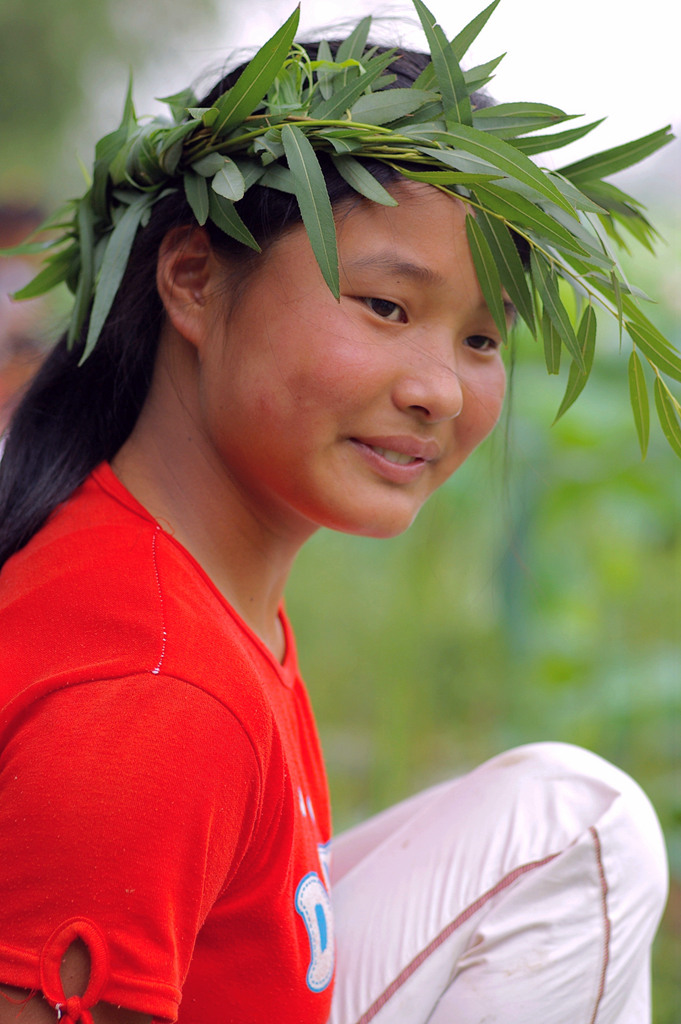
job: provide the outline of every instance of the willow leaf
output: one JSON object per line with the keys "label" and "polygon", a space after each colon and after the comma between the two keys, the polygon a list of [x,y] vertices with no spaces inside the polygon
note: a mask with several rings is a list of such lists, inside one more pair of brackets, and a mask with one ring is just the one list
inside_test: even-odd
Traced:
{"label": "willow leaf", "polygon": [[214,133],[223,133],[232,126],[240,123],[251,114],[268,92],[281,68],[288,54],[298,26],[300,9],[298,6],[281,28],[277,31],[259,51],[246,67],[233,87],[216,101],[218,116],[213,127]]}
{"label": "willow leaf", "polygon": [[[523,154],[517,151],[510,143],[464,124],[449,126],[448,131],[442,135],[442,140],[445,144],[477,156],[503,171],[511,177],[529,186],[572,216],[576,216],[570,203],[562,195],[554,183]],[[452,155],[443,150],[440,159],[447,155]]]}
{"label": "willow leaf", "polygon": [[224,158],[222,167],[215,175],[212,180],[212,189],[220,195],[232,201],[237,201],[242,198],[245,192],[245,184],[243,175],[238,165],[232,160],[228,158]]}
{"label": "willow leaf", "polygon": [[559,108],[545,104],[537,103],[519,102],[515,103],[504,103],[482,108],[476,111],[473,116],[473,125],[486,131],[495,133],[498,137],[507,138],[559,124],[576,116],[567,114]]}
{"label": "willow leaf", "polygon": [[316,155],[310,143],[301,130],[294,125],[286,124],[282,130],[282,139],[289,168],[292,174],[301,215],[314,253],[325,280],[336,298],[340,298],[339,270],[334,219],[325,181]]}
{"label": "willow leaf", "polygon": [[515,148],[529,156],[562,148],[584,137],[596,128],[603,122],[604,118],[588,124],[561,132],[527,138],[517,138],[512,143]]}
{"label": "willow leaf", "polygon": [[[494,72],[506,54],[502,54],[497,57],[487,62],[464,71],[464,78],[469,95],[482,88],[494,77]],[[473,105],[473,109],[485,109],[483,108],[476,108]]]}
{"label": "willow leaf", "polygon": [[648,393],[643,366],[635,349],[633,349],[629,360],[628,373],[629,380],[630,400],[642,455],[644,459],[648,449],[650,421]]}
{"label": "willow leaf", "polygon": [[396,50],[391,50],[386,53],[376,57],[367,63],[365,73],[334,92],[331,98],[311,105],[309,114],[312,118],[322,120],[334,120],[342,116],[347,110],[351,108],[363,93],[367,92],[373,82],[395,59]]}
{"label": "willow leaf", "polygon": [[568,229],[559,224],[539,207],[519,194],[506,190],[501,194],[499,190],[493,190],[486,185],[476,187],[476,196],[486,208],[516,224],[524,225],[555,246],[586,256],[587,254],[583,246]]}
{"label": "willow leaf", "polygon": [[336,62],[341,63],[348,60],[360,60],[364,52],[372,22],[371,16],[366,16],[357,25],[348,37],[339,45],[336,55]]}
{"label": "willow leaf", "polygon": [[188,108],[197,106],[198,100],[193,90],[189,86],[179,92],[165,97],[158,97],[159,102],[162,102],[169,106],[174,121],[177,125],[184,120]]}
{"label": "willow leaf", "polygon": [[331,160],[341,176],[350,184],[353,189],[371,201],[387,206],[398,206],[397,202],[367,169],[361,162],[348,155],[332,155]]}
{"label": "willow leaf", "polygon": [[260,246],[244,223],[236,209],[233,202],[212,190],[209,195],[209,218],[221,231],[260,253]]}
{"label": "willow leaf", "polygon": [[278,163],[273,163],[265,169],[261,179],[261,184],[266,187],[270,187],[288,194],[295,195],[296,193],[293,176],[290,170]]}
{"label": "willow leaf", "polygon": [[328,42],[324,39],[319,46],[317,56],[317,80],[320,92],[324,99],[329,99],[332,94],[332,87],[331,80],[335,72],[328,65],[333,64],[333,57]]}
{"label": "willow leaf", "polygon": [[436,93],[423,91],[412,88],[404,89],[389,89],[384,92],[369,93],[360,97],[351,108],[351,120],[361,123],[376,125],[384,125],[412,114],[425,104],[438,98]]}
{"label": "willow leaf", "polygon": [[109,237],[98,278],[85,346],[79,362],[79,366],[86,360],[95,345],[105,321],[110,311],[125,271],[132,246],[144,211],[149,204],[148,196],[141,196],[138,201],[127,207],[123,215]]}
{"label": "willow leaf", "polygon": [[209,207],[208,198],[208,186],[205,178],[188,170],[183,177],[184,188],[186,197],[199,225],[204,225],[207,219]]}
{"label": "willow leaf", "polygon": [[65,281],[77,256],[77,248],[72,244],[69,248],[49,258],[46,266],[26,285],[12,294],[12,298],[16,300],[23,300],[35,298],[43,294]]}
{"label": "willow leaf", "polygon": [[559,373],[560,369],[562,345],[561,337],[551,319],[543,309],[541,326],[545,363],[547,371],[550,375],[555,375]]}
{"label": "willow leaf", "polygon": [[222,167],[225,160],[225,157],[218,153],[212,152],[192,163],[191,167],[194,172],[204,177],[211,177],[217,173]]}
{"label": "willow leaf", "polygon": [[394,164],[395,169],[403,176],[411,180],[441,186],[459,185],[473,187],[485,184],[495,180],[499,176],[492,174],[480,174],[468,172],[439,170],[429,171],[420,171]]}
{"label": "willow leaf", "polygon": [[583,364],[583,370],[573,361],[570,367],[566,389],[563,399],[555,418],[554,423],[558,421],[575,401],[586,385],[593,362],[596,336],[596,314],[590,303],[586,308],[581,318],[577,333],[577,339],[581,352]]}
{"label": "willow leaf", "polygon": [[446,120],[448,127],[456,123],[462,123],[468,125],[472,124],[472,113],[469,95],[461,68],[455,54],[442,29],[422,0],[413,0],[429,46],[432,62],[442,99],[443,107],[446,113]]}
{"label": "willow leaf", "polygon": [[498,268],[502,283],[518,313],[526,323],[533,337],[536,333],[533,302],[527,283],[525,271],[515,243],[505,224],[483,211],[477,211],[476,218],[487,240]]}
{"label": "willow leaf", "polygon": [[91,299],[92,284],[94,279],[94,222],[93,212],[89,204],[82,200],[79,204],[77,220],[80,250],[80,271],[75,294],[75,300],[67,336],[67,345],[70,349],[74,341],[79,335],[85,320]]}
{"label": "willow leaf", "polygon": [[681,458],[681,425],[678,412],[668,388],[658,375],[655,380],[654,391],[655,402],[659,420],[665,437],[676,454]]}
{"label": "willow leaf", "polygon": [[647,157],[668,143],[672,141],[671,126],[667,126],[657,131],[633,141],[598,153],[584,159],[565,166],[559,169],[559,173],[577,182],[584,180],[599,179],[625,169]]}
{"label": "willow leaf", "polygon": [[471,45],[479,35],[489,19],[491,15],[499,4],[500,0],[494,0],[486,8],[472,19],[457,35],[451,42],[451,48],[457,60],[460,62]]}
{"label": "willow leaf", "polygon": [[547,260],[532,247],[531,254],[531,261],[532,279],[539,294],[546,312],[551,319],[567,349],[580,370],[585,371],[584,359],[572,324],[569,315],[560,298],[556,278]]}
{"label": "willow leaf", "polygon": [[504,304],[500,277],[491,251],[483,232],[473,216],[467,213],[465,222],[468,241],[477,276],[485,301],[503,340],[507,343],[507,333],[506,310]]}
{"label": "willow leaf", "polygon": [[[648,329],[652,327],[643,318],[637,321],[625,320],[624,326],[626,331],[640,350],[654,367],[681,383],[681,358],[677,352],[669,347],[667,342],[656,329]],[[623,304],[626,304],[626,296],[623,296]],[[662,345],[660,339],[665,342]]]}

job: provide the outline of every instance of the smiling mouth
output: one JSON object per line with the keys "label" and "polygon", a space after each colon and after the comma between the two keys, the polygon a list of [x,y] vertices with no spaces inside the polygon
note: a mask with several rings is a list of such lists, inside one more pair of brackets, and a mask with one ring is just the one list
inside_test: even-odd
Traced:
{"label": "smiling mouth", "polygon": [[376,446],[369,445],[368,447],[389,462],[400,465],[407,465],[423,461],[422,459],[392,450]]}

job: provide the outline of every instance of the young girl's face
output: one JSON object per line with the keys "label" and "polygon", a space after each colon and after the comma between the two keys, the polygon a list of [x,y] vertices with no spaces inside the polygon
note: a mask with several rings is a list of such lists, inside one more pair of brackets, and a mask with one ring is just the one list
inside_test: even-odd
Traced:
{"label": "young girl's face", "polygon": [[410,524],[425,501],[462,463],[493,427],[500,413],[505,383],[498,331],[482,297],[466,239],[463,205],[433,188],[405,183],[393,191],[400,204],[394,208],[363,202],[337,216],[341,280],[341,302],[336,302],[322,277],[302,225],[290,230],[274,243],[228,315],[221,314],[201,357],[204,427],[240,504],[276,533],[307,535],[319,526],[382,538],[400,533]]}

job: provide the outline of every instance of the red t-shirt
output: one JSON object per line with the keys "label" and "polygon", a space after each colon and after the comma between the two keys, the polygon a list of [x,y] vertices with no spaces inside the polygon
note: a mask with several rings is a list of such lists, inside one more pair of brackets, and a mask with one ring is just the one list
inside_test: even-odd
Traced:
{"label": "red t-shirt", "polygon": [[74,935],[81,935],[91,949],[91,984],[83,1005],[102,1000],[183,1024],[272,1024],[324,1024],[329,1014],[334,963],[333,926],[328,895],[329,802],[321,753],[309,702],[298,671],[292,633],[282,612],[287,649],[281,665],[222,597],[194,559],[133,499],[106,465],[99,467],[20,553],[6,563],[0,581],[0,982],[45,991],[52,1003],[61,1001],[57,965]]}

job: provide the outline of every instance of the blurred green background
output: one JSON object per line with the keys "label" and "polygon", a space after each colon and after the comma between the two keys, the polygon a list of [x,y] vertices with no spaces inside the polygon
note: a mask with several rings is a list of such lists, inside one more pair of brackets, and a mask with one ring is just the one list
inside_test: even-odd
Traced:
{"label": "blurred green background", "polygon": [[[507,422],[432,500],[407,535],[388,542],[320,532],[303,551],[288,590],[288,603],[327,758],[337,828],[342,828],[428,784],[467,769],[507,747],[542,738],[585,744],[634,774],[658,808],[668,842],[672,871],[671,899],[655,949],[655,1024],[679,1024],[681,1008],[681,468],[654,423],[649,454],[642,463],[627,400],[626,362],[615,331],[602,322],[605,342],[585,393],[561,422],[551,429],[566,377],[547,379],[541,352],[520,332],[514,342],[517,355]],[[163,0],[149,9],[130,0],[91,3],[84,0],[4,0],[0,8],[0,201],[51,204],[81,187],[73,156],[76,149],[86,161],[105,109],[114,123],[121,100],[121,63],[143,68],[181,51],[187,32],[185,9],[175,0]],[[659,301],[649,315],[681,348],[681,201],[678,190],[679,146],[677,142],[623,184],[651,204],[653,220],[667,240],[657,260],[639,253],[628,263],[635,279]],[[219,0],[192,4],[192,31],[208,31]],[[170,91],[159,74],[157,94]],[[107,90],[115,79],[115,99]]]}

